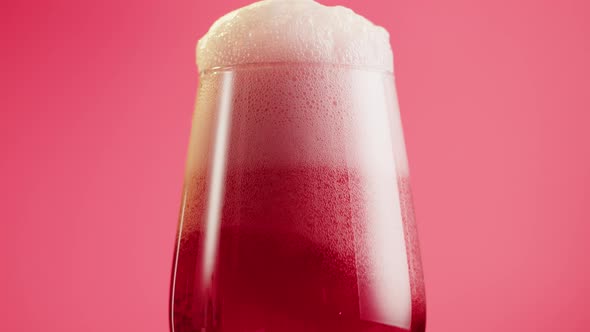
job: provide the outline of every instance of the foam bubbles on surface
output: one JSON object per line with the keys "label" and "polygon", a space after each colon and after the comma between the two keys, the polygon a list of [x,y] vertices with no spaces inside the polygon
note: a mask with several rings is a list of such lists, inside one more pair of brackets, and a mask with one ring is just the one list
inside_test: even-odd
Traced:
{"label": "foam bubbles on surface", "polygon": [[383,28],[375,25],[365,18],[344,7],[339,6],[333,7],[324,6],[312,0],[262,0],[227,14],[214,23],[207,34],[199,42],[197,48],[197,63],[200,71],[216,68],[248,64],[286,62],[311,63],[325,63],[373,68],[393,72],[393,55],[390,45],[388,32]]}

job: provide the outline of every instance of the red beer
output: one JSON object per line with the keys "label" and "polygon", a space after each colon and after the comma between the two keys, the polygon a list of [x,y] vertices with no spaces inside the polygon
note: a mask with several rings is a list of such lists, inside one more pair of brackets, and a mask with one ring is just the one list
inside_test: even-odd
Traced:
{"label": "red beer", "polygon": [[273,62],[269,63],[245,63],[202,70],[190,144],[171,287],[171,331],[276,332],[359,332],[363,331],[388,332],[408,331],[423,332],[425,327],[425,299],[406,157],[393,75],[390,71],[367,66],[331,63]]}

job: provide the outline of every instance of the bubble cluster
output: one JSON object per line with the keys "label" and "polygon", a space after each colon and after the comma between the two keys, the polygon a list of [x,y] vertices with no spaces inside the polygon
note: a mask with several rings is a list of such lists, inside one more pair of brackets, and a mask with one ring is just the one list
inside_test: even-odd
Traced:
{"label": "bubble cluster", "polygon": [[227,168],[253,169],[271,167],[300,166],[330,166],[335,167],[369,169],[375,174],[408,174],[402,130],[395,98],[393,75],[376,71],[357,70],[334,65],[316,64],[276,65],[243,67],[237,70],[209,72],[202,75],[197,107],[194,117],[189,159],[188,173],[203,173],[209,164],[218,118],[221,91],[231,90],[229,97],[231,125],[228,135],[229,144],[222,149],[227,150]]}
{"label": "bubble cluster", "polygon": [[199,42],[197,48],[197,63],[200,71],[216,68],[248,64],[285,62],[326,63],[373,68],[393,72],[393,55],[390,45],[388,32],[347,8],[339,6],[332,7],[324,6],[312,0],[263,0],[234,11],[224,16],[214,23],[207,34]]}

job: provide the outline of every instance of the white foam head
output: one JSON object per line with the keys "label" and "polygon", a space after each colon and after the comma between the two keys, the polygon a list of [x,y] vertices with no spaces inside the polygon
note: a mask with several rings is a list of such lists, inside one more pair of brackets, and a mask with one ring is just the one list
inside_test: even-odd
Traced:
{"label": "white foam head", "polygon": [[393,55],[390,45],[388,32],[347,8],[339,6],[333,7],[324,6],[312,0],[263,0],[229,13],[213,24],[209,31],[199,42],[197,48],[197,63],[200,71],[221,67],[226,67],[247,64],[284,62],[307,63],[322,63],[367,67],[393,72]]}

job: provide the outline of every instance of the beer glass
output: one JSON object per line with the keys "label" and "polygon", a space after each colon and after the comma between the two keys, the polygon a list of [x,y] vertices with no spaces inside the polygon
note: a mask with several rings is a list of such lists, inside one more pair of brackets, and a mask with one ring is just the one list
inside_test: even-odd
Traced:
{"label": "beer glass", "polygon": [[398,332],[402,331],[423,332],[425,328],[425,297],[406,155],[393,73],[368,67],[331,64],[277,62],[240,65],[202,70],[191,134],[171,282],[170,313],[171,331],[274,332]]}

